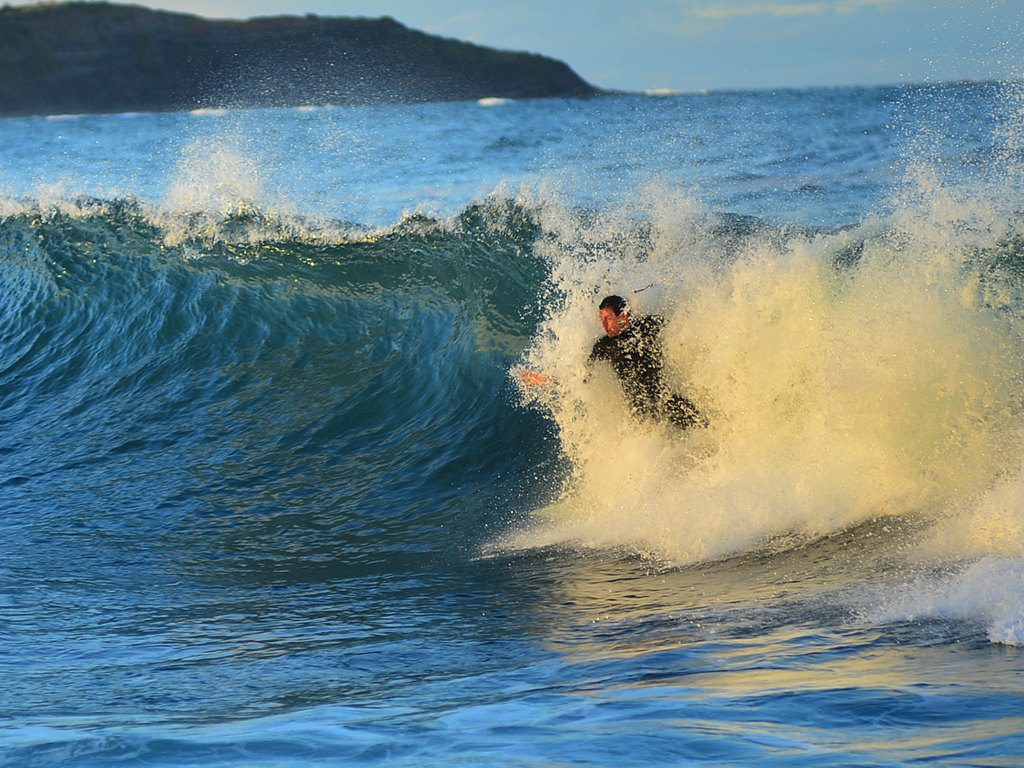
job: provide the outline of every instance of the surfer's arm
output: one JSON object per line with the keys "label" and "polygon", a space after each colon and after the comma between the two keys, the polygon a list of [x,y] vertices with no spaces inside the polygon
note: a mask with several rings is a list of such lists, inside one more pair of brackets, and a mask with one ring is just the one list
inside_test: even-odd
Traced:
{"label": "surfer's arm", "polygon": [[[533,371],[524,371],[519,374],[520,381],[524,386],[555,385],[559,383],[557,379],[553,377]],[[610,353],[600,341],[595,343],[586,362],[586,370],[583,376],[583,382],[588,378],[591,365],[595,360],[608,359]]]}
{"label": "surfer's arm", "polygon": [[520,374],[520,381],[526,386],[547,385],[545,384],[554,383],[554,379],[548,376],[532,371],[525,371]]}

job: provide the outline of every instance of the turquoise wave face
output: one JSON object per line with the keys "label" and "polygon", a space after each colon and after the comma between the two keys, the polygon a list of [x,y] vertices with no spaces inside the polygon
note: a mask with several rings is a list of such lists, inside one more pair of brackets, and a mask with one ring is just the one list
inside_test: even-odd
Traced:
{"label": "turquoise wave face", "polygon": [[[339,568],[367,568],[404,552],[450,546],[439,517],[460,515],[467,532],[486,524],[463,501],[519,493],[517,478],[534,467],[519,446],[536,442],[548,429],[538,415],[517,408],[506,370],[527,343],[540,316],[535,298],[546,270],[529,252],[536,231],[525,212],[509,206],[500,217],[473,208],[451,225],[413,219],[385,233],[323,236],[234,237],[253,222],[234,220],[213,236],[169,240],[169,228],[152,221],[135,204],[94,202],[72,214],[28,212],[0,221],[0,279],[3,283],[0,416],[7,425],[0,480],[13,494],[12,503],[60,530],[78,524],[115,527],[129,517],[146,537],[169,526],[228,532],[243,527],[254,537],[286,524],[296,535],[259,544],[264,558],[297,550]],[[198,561],[210,554],[206,545],[181,555]]]}

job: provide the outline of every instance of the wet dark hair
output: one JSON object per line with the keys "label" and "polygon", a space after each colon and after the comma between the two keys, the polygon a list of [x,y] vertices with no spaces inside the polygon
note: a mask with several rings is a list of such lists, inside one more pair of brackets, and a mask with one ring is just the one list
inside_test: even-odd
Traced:
{"label": "wet dark hair", "polygon": [[599,306],[599,310],[610,308],[614,311],[616,315],[619,315],[626,311],[628,307],[627,302],[621,296],[615,295],[610,295],[603,299]]}

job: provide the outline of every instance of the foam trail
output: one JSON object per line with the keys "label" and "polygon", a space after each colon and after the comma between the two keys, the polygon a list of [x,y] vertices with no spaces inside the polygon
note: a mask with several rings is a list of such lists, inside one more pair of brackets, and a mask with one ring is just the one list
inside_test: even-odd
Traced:
{"label": "foam trail", "polygon": [[989,642],[1024,647],[1024,558],[1006,558],[987,556],[969,564],[952,576],[923,578],[875,599],[877,604],[860,612],[860,620],[873,623],[933,619],[960,621],[981,624]]}

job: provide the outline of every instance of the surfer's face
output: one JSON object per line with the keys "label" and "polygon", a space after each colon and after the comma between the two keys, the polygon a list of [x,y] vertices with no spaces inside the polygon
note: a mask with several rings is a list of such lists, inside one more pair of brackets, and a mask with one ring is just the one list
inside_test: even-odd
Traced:
{"label": "surfer's face", "polygon": [[616,337],[629,328],[630,322],[628,314],[624,312],[620,314],[616,314],[614,310],[610,308],[600,309],[600,314],[602,325],[606,333],[610,337]]}

